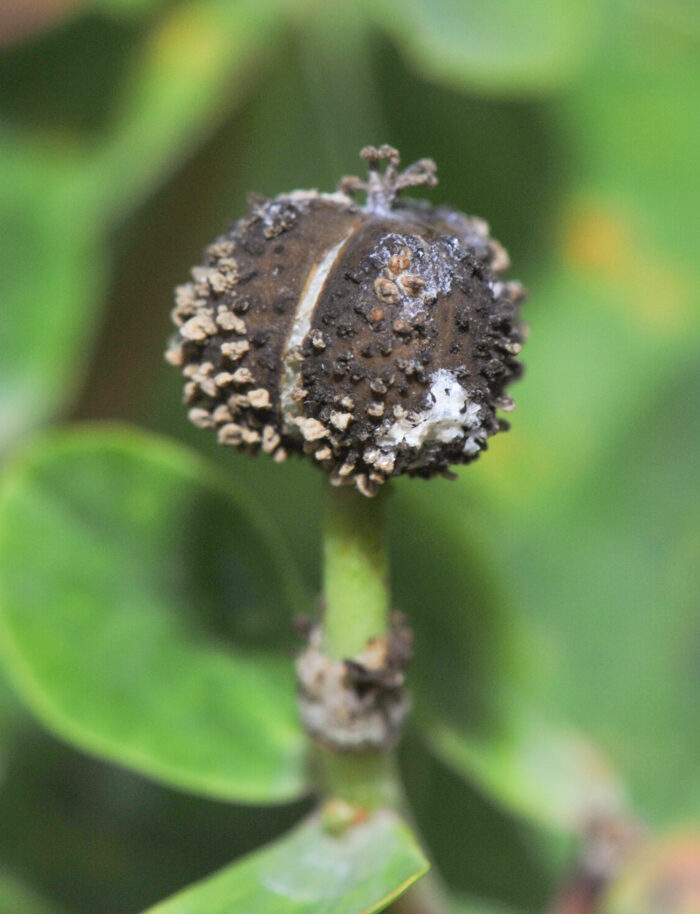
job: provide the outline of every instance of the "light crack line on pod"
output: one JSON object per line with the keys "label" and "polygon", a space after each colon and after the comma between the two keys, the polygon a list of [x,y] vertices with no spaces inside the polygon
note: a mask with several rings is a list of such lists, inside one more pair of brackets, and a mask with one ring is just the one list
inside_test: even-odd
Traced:
{"label": "light crack line on pod", "polygon": [[297,307],[293,323],[283,351],[280,391],[280,401],[283,420],[289,431],[299,435],[299,428],[289,421],[302,414],[301,401],[293,396],[295,391],[301,390],[301,369],[303,361],[301,350],[303,343],[310,331],[314,312],[329,276],[347,243],[358,228],[354,227],[336,244],[326,252],[321,261],[311,269]]}

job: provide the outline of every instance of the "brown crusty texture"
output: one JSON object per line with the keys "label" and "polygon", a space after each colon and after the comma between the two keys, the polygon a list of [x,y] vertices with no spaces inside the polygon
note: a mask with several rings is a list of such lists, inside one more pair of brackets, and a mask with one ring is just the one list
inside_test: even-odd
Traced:
{"label": "brown crusty texture", "polygon": [[[190,421],[216,431],[219,442],[253,454],[263,452],[282,462],[289,453],[305,454],[330,473],[333,484],[352,484],[369,496],[388,478],[403,473],[428,477],[477,458],[492,434],[508,426],[495,412],[513,408],[505,387],[522,372],[516,357],[523,344],[523,329],[517,314],[525,293],[519,284],[502,278],[509,259],[484,222],[445,206],[434,208],[416,201],[396,202],[404,186],[435,183],[434,164],[425,159],[400,174],[395,149],[369,147],[362,151],[370,166],[369,180],[345,179],[338,193],[296,192],[269,200],[251,196],[247,214],[205,250],[203,264],[192,269],[192,280],[177,289],[173,320],[179,330],[165,357],[183,370]],[[368,202],[360,207],[350,194],[365,190]],[[379,161],[388,160],[385,173],[379,171]]]}

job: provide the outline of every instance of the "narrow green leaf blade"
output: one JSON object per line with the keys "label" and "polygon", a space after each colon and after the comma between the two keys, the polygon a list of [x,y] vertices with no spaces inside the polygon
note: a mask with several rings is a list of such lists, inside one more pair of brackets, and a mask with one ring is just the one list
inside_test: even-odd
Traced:
{"label": "narrow green leaf blade", "polygon": [[297,722],[291,660],[255,650],[260,636],[270,625],[285,632],[298,595],[293,570],[278,557],[284,552],[259,515],[248,512],[239,495],[204,463],[179,447],[128,429],[86,429],[47,437],[21,454],[8,471],[0,490],[0,646],[18,691],[48,727],[83,748],[175,786],[223,799],[257,802],[287,801],[305,788],[305,741]]}
{"label": "narrow green leaf blade", "polygon": [[150,909],[147,914],[270,914],[371,914],[382,910],[428,870],[429,865],[408,828],[394,813],[383,810],[375,813],[369,821],[351,827],[341,835],[328,834],[318,816],[311,817],[278,841]]}

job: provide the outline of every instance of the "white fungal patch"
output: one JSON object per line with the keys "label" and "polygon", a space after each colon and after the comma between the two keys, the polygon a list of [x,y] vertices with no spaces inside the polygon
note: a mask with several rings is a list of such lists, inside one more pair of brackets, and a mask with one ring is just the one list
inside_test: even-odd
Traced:
{"label": "white fungal patch", "polygon": [[225,308],[220,306],[215,319],[217,325],[222,329],[226,331],[232,331],[240,335],[246,334],[246,324],[242,319]]}
{"label": "white fungal patch", "polygon": [[258,388],[260,389],[250,390],[247,395],[251,406],[255,409],[267,409],[271,406],[269,391],[264,388]]}
{"label": "white fungal patch", "polygon": [[270,454],[277,448],[281,440],[280,436],[272,425],[266,425],[263,430],[262,441],[262,448],[265,453]]}
{"label": "white fungal patch", "polygon": [[239,360],[250,348],[250,344],[247,339],[241,339],[243,340],[224,342],[221,346],[221,353],[226,357],[234,361]]}
{"label": "white fungal patch", "polygon": [[352,199],[342,192],[328,193],[320,193],[316,190],[313,189],[309,190],[298,190],[285,194],[280,194],[277,199],[291,201],[298,204],[308,203],[318,201],[322,201],[342,207],[349,207],[353,205]]}
{"label": "white fungal patch", "polygon": [[179,342],[175,342],[166,350],[165,357],[166,361],[170,364],[178,367],[182,367],[184,362],[184,355],[181,344]]}
{"label": "white fungal patch", "polygon": [[474,456],[479,453],[483,446],[484,445],[477,440],[478,435],[470,435],[466,440],[463,447],[463,453],[467,456]]}
{"label": "white fungal patch", "polygon": [[[377,437],[377,442],[382,448],[395,449],[403,445],[415,450],[425,449],[434,444],[450,443],[463,436],[467,431],[478,429],[481,411],[480,405],[470,401],[467,391],[459,382],[453,372],[442,368],[432,375],[427,408],[417,413],[409,414],[384,425]],[[465,453],[471,454],[473,450],[466,450],[466,446],[480,448],[473,439],[477,436],[470,435],[465,446]]]}
{"label": "white fungal patch", "polygon": [[194,287],[192,283],[186,283],[177,287],[175,291],[175,296],[176,310],[192,314],[196,306],[197,302],[197,298]]}
{"label": "white fungal patch", "polygon": [[293,420],[296,426],[300,429],[304,439],[308,442],[314,442],[329,436],[329,432],[323,424],[316,419],[310,418],[297,417]]}
{"label": "white fungal patch", "polygon": [[343,413],[336,411],[332,411],[330,415],[330,422],[334,427],[340,431],[345,431],[350,423],[353,419],[353,413]]}
{"label": "white fungal patch", "polygon": [[205,313],[198,313],[187,321],[180,329],[180,334],[184,339],[197,342],[202,342],[216,332],[216,327],[213,321],[209,315]]}
{"label": "white fungal patch", "polygon": [[242,386],[252,382],[253,378],[252,374],[248,368],[243,367],[238,369],[230,376],[234,384]]}
{"label": "white fungal patch", "polygon": [[447,295],[451,292],[454,272],[453,266],[465,253],[457,238],[441,237],[429,242],[418,236],[390,233],[383,237],[371,254],[372,261],[381,272],[375,283],[375,291],[379,299],[389,303],[402,303],[402,318],[413,318],[440,295]]}
{"label": "white fungal patch", "polygon": [[285,345],[282,360],[280,396],[282,413],[288,428],[298,430],[286,420],[302,414],[299,402],[292,396],[300,381],[302,360],[301,347],[310,330],[315,308],[328,278],[345,246],[355,231],[355,227],[335,245],[327,251],[321,260],[311,271],[297,306],[295,317]]}
{"label": "white fungal patch", "polygon": [[273,238],[294,226],[301,217],[307,214],[312,203],[324,202],[334,206],[349,207],[353,205],[351,199],[342,193],[324,194],[314,190],[299,190],[286,194],[280,194],[273,201],[267,202],[255,209],[255,215],[262,219],[264,235],[268,238]]}

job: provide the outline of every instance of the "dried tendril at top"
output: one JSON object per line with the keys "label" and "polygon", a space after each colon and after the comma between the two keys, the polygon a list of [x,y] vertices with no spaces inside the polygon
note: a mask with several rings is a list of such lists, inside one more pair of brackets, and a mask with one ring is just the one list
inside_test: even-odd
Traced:
{"label": "dried tendril at top", "polygon": [[[252,453],[266,452],[279,462],[293,453],[310,455],[336,485],[352,484],[368,496],[382,483],[400,473],[428,477],[477,458],[488,437],[508,426],[495,412],[513,409],[505,387],[522,372],[516,359],[524,339],[517,311],[526,294],[519,283],[502,278],[509,264],[506,252],[489,234],[487,223],[448,207],[398,199],[404,188],[436,185],[435,163],[425,158],[400,173],[396,149],[366,147],[361,154],[369,166],[369,179],[344,178],[335,194],[299,190],[270,199],[251,196],[247,214],[205,250],[203,265],[192,268],[192,281],[177,288],[173,319],[179,330],[165,357],[183,370],[189,417],[196,425],[216,431],[219,442]],[[353,200],[359,192],[367,193],[364,206]]]}

